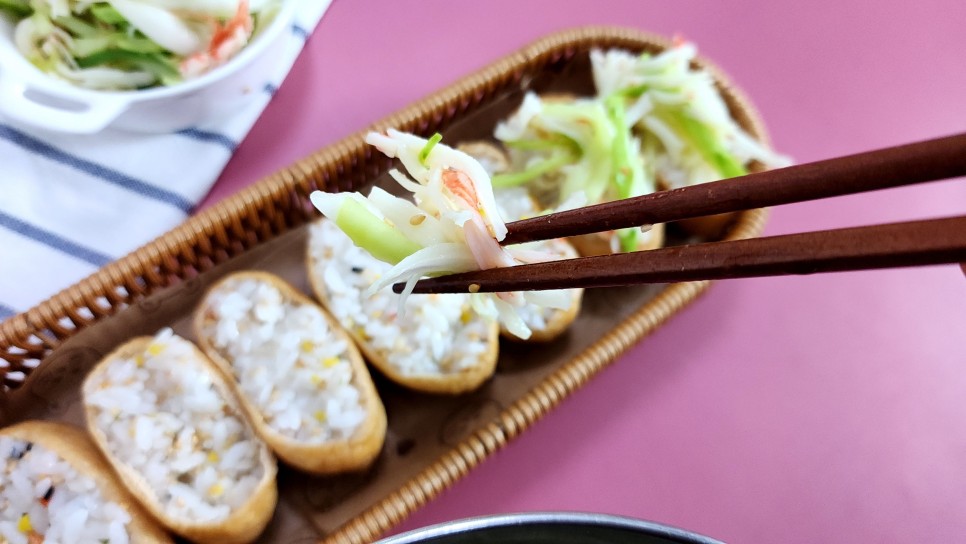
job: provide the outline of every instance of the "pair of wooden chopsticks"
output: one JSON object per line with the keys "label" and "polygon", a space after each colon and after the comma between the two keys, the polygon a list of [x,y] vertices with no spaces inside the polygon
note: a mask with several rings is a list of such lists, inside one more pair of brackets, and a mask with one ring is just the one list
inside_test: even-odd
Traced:
{"label": "pair of wooden chopsticks", "polygon": [[[801,233],[734,241],[702,243],[629,253],[548,262],[442,276],[417,282],[414,293],[467,292],[488,292],[612,286],[649,283],[769,276],[916,266],[966,262],[966,216]],[[646,195],[509,223],[504,245],[640,226],[714,214],[792,203],[903,186],[966,175],[966,133],[955,135]],[[394,290],[401,293],[402,284],[396,284]]]}

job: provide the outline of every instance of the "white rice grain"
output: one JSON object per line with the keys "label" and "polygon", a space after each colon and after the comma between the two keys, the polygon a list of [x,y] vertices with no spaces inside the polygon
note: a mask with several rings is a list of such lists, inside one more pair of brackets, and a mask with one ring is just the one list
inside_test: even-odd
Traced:
{"label": "white rice grain", "polygon": [[92,478],[80,473],[58,455],[38,444],[6,436],[0,436],[0,542],[27,544],[38,537],[49,543],[67,543],[109,542],[113,544],[125,544],[129,541],[127,527],[131,520],[130,515],[120,505],[105,498]]}
{"label": "white rice grain", "polygon": [[248,277],[227,279],[208,295],[203,330],[221,356],[231,364],[231,369],[242,391],[258,408],[269,426],[282,435],[304,442],[318,443],[349,438],[367,417],[362,396],[355,384],[348,343],[333,332],[321,310],[314,306],[285,299],[281,291],[269,282]]}
{"label": "white rice grain", "polygon": [[[113,359],[84,383],[84,398],[94,417],[93,424],[102,431],[115,457],[142,476],[157,498],[162,509],[172,517],[200,522],[223,520],[243,504],[255,489],[264,471],[259,461],[266,446],[255,437],[232,400],[227,399],[212,382],[213,376],[198,360],[193,345],[166,328],[156,336],[143,352],[130,357]],[[216,485],[209,484],[201,475],[213,470],[218,476]]]}
{"label": "white rice grain", "polygon": [[372,349],[404,376],[452,374],[479,364],[480,355],[486,351],[489,322],[471,311],[467,294],[440,294],[412,296],[406,299],[404,316],[398,314],[399,296],[387,288],[368,295],[366,290],[392,266],[374,258],[364,250],[355,246],[351,239],[330,221],[321,220],[310,227],[310,257],[316,265],[311,268],[316,280],[327,291],[328,307],[341,325],[369,344]]}

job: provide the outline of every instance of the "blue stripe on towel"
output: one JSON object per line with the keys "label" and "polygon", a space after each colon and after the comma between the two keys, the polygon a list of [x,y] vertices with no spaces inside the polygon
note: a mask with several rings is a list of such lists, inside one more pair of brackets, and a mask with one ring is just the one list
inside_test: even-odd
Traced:
{"label": "blue stripe on towel", "polygon": [[291,30],[294,35],[298,36],[304,40],[308,38],[310,34],[308,30],[301,26],[296,23],[292,23]]}
{"label": "blue stripe on towel", "polygon": [[0,302],[0,321],[6,320],[8,318],[12,317],[18,313],[17,311],[9,307]]}
{"label": "blue stripe on towel", "polygon": [[0,124],[0,137],[28,151],[72,167],[93,176],[155,200],[169,204],[189,215],[192,211],[194,206],[191,202],[176,193],[160,188],[107,167],[68,153],[6,125]]}
{"label": "blue stripe on towel", "polygon": [[191,138],[200,141],[216,143],[226,148],[228,151],[233,153],[236,149],[238,144],[226,135],[215,132],[202,130],[195,128],[187,128],[177,132],[177,134]]}
{"label": "blue stripe on towel", "polygon": [[4,227],[33,240],[99,267],[106,265],[113,260],[110,256],[72,242],[58,235],[25,222],[0,211],[0,227]]}
{"label": "blue stripe on towel", "polygon": [[266,83],[263,88],[263,91],[267,93],[271,96],[274,97],[274,96],[278,90],[277,86],[271,83]]}

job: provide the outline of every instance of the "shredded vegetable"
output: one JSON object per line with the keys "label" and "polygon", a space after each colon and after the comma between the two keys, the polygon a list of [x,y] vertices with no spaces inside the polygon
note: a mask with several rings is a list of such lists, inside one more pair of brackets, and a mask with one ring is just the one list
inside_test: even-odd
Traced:
{"label": "shredded vegetable", "polygon": [[427,142],[426,144],[420,152],[418,156],[420,164],[424,166],[427,165],[426,161],[429,155],[433,148],[438,143],[442,140],[442,135],[439,133],[435,133]]}
{"label": "shredded vegetable", "polygon": [[653,159],[656,174],[671,188],[747,174],[746,164],[757,160],[768,166],[774,167],[788,165],[788,159],[765,148],[744,131],[732,117],[709,71],[691,66],[698,52],[693,44],[680,40],[676,45],[657,55],[634,55],[624,50],[592,51],[591,58],[594,78],[599,96],[611,103],[622,102],[626,109],[628,122],[644,143],[645,155]]}
{"label": "shredded vegetable", "polygon": [[[552,260],[560,256],[540,253],[531,248],[504,248],[498,243],[508,232],[494,198],[490,177],[480,163],[467,154],[439,143],[439,137],[428,140],[390,129],[386,134],[370,133],[366,140],[388,156],[400,159],[411,178],[396,170],[389,172],[402,187],[413,193],[413,201],[393,196],[378,187],[366,197],[356,193],[313,193],[310,198],[317,209],[350,237],[354,243],[379,259],[395,265],[371,287],[375,290],[386,288],[397,282],[404,282],[409,286],[400,301],[400,308],[415,282],[424,276],[510,266],[541,259]],[[539,293],[513,292],[493,294],[473,293],[471,297],[473,308],[483,315],[498,319],[511,333],[527,339],[532,333],[515,310],[529,302],[554,308],[563,307],[570,303],[567,292]]]}
{"label": "shredded vegetable", "polygon": [[[655,191],[659,185],[670,188],[746,174],[749,162],[758,161],[770,167],[787,165],[789,160],[765,148],[744,132],[731,116],[710,72],[692,66],[697,51],[692,43],[679,42],[662,53],[636,55],[623,50],[591,51],[592,70],[597,93],[593,96],[576,98],[542,97],[529,92],[516,112],[497,126],[493,135],[504,144],[511,156],[511,168],[493,177],[493,185],[498,189],[525,185],[543,206],[554,209],[579,193],[588,204],[634,197]],[[609,244],[614,251],[636,251],[642,232],[636,228],[614,232]]]}
{"label": "shredded vegetable", "polygon": [[[494,134],[509,149],[514,165],[512,171],[493,176],[494,187],[500,188],[527,184],[544,207],[557,208],[577,194],[586,202],[591,203],[627,198],[653,192],[655,187],[653,176],[645,167],[640,150],[640,141],[633,135],[624,101],[617,97],[605,99],[591,98],[547,101],[529,93],[515,114],[497,126]],[[625,229],[616,233],[620,248],[626,252],[637,248],[639,229]]]}
{"label": "shredded vegetable", "polygon": [[85,88],[122,90],[171,85],[199,76],[227,62],[247,45],[258,28],[275,15],[279,0],[263,0],[250,7],[248,0],[208,0],[195,2],[180,0],[0,0],[0,13],[6,13],[17,21],[14,31],[14,41],[18,50],[40,70]]}
{"label": "shredded vegetable", "polygon": [[599,202],[608,190],[609,181],[614,177],[611,150],[619,129],[613,125],[600,101],[584,99],[546,101],[529,92],[518,111],[512,116],[498,125],[494,133],[497,139],[506,143],[514,163],[513,172],[494,175],[494,186],[501,187],[530,183],[538,194],[538,199],[547,207],[555,207],[577,192],[584,192],[588,202]]}

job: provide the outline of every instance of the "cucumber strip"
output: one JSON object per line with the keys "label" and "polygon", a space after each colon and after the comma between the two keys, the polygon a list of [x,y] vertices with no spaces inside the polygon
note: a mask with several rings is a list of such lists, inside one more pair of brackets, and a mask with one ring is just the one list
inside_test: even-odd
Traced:
{"label": "cucumber strip", "polygon": [[0,0],[0,13],[6,13],[16,19],[20,19],[28,16],[32,14],[33,10],[27,0]]}
{"label": "cucumber strip", "polygon": [[504,141],[503,144],[510,148],[526,151],[540,151],[561,150],[569,152],[576,156],[580,156],[581,150],[579,143],[564,134],[555,133],[549,135],[545,138],[521,140],[514,140]]}
{"label": "cucumber strip", "polygon": [[746,168],[731,154],[727,151],[709,127],[682,111],[675,111],[666,117],[673,127],[686,137],[708,163],[724,178],[736,177],[747,174]]}
{"label": "cucumber strip", "polygon": [[76,59],[78,66],[82,68],[88,68],[96,66],[108,65],[121,68],[132,67],[154,74],[157,79],[163,83],[175,82],[180,81],[181,76],[174,62],[161,54],[147,54],[117,49],[106,49],[90,55]]}
{"label": "cucumber strip", "polygon": [[621,250],[623,253],[637,251],[638,239],[640,231],[638,228],[629,228],[627,229],[623,229],[617,232],[618,237]]}
{"label": "cucumber strip", "polygon": [[126,34],[117,34],[116,43],[116,47],[123,50],[138,53],[161,53],[165,51],[160,45],[146,37],[138,36],[129,36]]}
{"label": "cucumber strip", "polygon": [[629,155],[630,144],[629,140],[630,134],[629,128],[626,126],[624,102],[621,96],[615,95],[605,99],[605,107],[609,118],[615,130],[615,137],[611,149],[613,176],[612,180],[616,188],[618,199],[629,198],[633,181],[632,177],[634,173],[630,163],[632,159]]}
{"label": "cucumber strip", "polygon": [[557,153],[549,158],[535,164],[522,171],[509,173],[496,174],[491,178],[491,182],[494,188],[507,188],[522,185],[540,176],[550,172],[564,165],[574,162],[575,158],[568,153]]}
{"label": "cucumber strip", "polygon": [[111,4],[102,3],[98,3],[96,4],[92,4],[89,9],[92,15],[98,20],[109,25],[117,25],[129,23]]}
{"label": "cucumber strip", "polygon": [[90,38],[103,36],[103,32],[92,25],[77,17],[72,16],[68,17],[59,17],[52,20],[53,23],[67,31],[75,37],[84,38]]}
{"label": "cucumber strip", "polygon": [[345,199],[339,208],[335,221],[337,226],[358,246],[366,250],[374,257],[382,261],[395,265],[406,257],[418,251],[422,247],[407,238],[392,226],[368,210],[361,204],[351,199]]}

